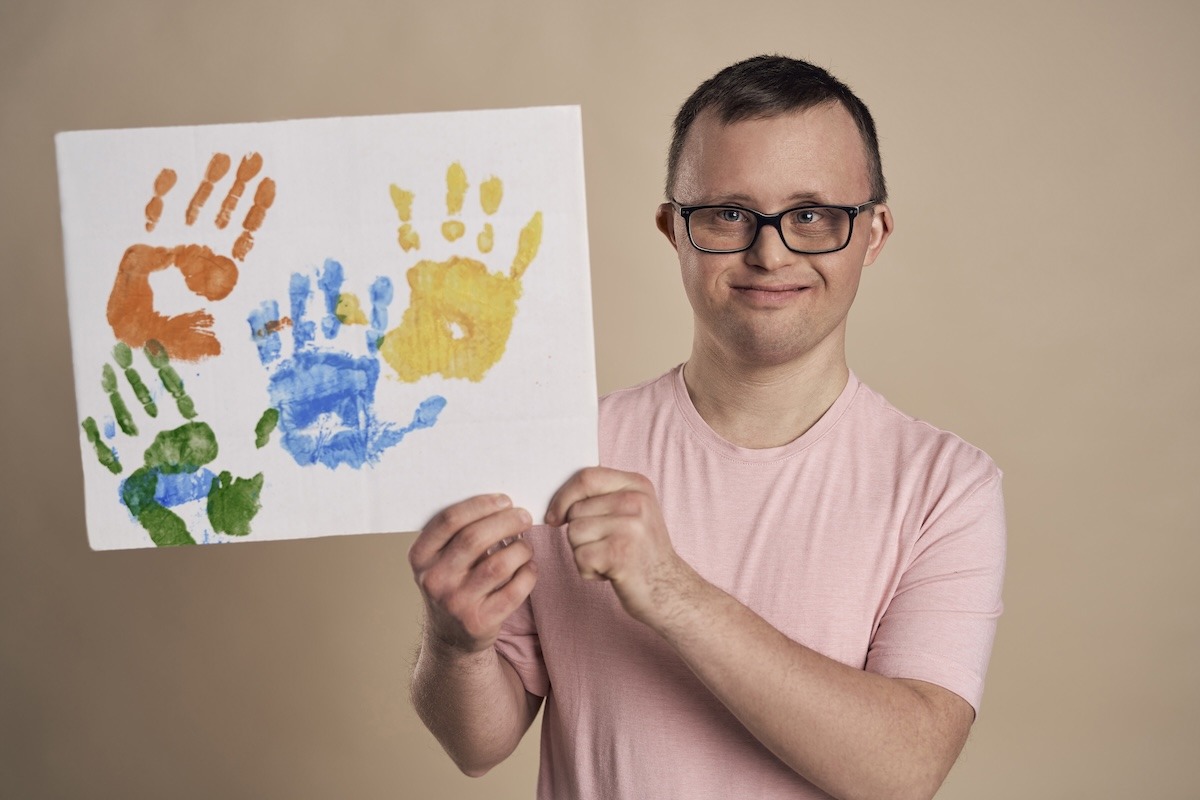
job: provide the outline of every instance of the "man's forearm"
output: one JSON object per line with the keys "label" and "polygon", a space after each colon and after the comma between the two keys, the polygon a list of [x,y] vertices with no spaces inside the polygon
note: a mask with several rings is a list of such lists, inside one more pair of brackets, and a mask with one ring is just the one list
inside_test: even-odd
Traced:
{"label": "man's forearm", "polygon": [[422,720],[461,770],[466,774],[475,777],[481,776],[512,753],[536,715],[541,700],[528,694],[512,666],[493,647],[478,653],[467,654],[449,647],[425,632],[412,678],[412,702]]}
{"label": "man's forearm", "polygon": [[704,683],[761,742],[797,772],[838,798],[932,797],[959,753],[973,714],[970,705],[941,688],[918,682],[892,679],[849,667],[792,641],[738,601],[692,572],[649,624],[665,638]]}

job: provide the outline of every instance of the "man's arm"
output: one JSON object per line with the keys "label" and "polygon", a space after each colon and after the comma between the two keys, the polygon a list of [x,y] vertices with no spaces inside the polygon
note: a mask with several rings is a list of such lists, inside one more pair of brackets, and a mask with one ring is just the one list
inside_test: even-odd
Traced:
{"label": "man's arm", "polygon": [[566,524],[578,569],[584,578],[609,580],[626,610],[665,639],[710,690],[754,736],[799,774],[838,798],[930,798],[936,792],[964,744],[974,713],[970,703],[945,689],[919,681],[888,678],[843,665],[791,640],[734,598],[704,580],[677,556],[671,544],[652,485],[640,475],[593,467],[578,473],[557,492],[545,517],[548,525]]}
{"label": "man's arm", "polygon": [[743,604],[694,574],[662,595],[676,599],[665,603],[651,625],[666,639],[707,687],[766,747],[807,779],[839,798],[928,798],[934,796],[964,744],[975,713],[968,702],[945,689],[923,682],[889,678],[849,667],[790,640]]}
{"label": "man's arm", "polygon": [[410,549],[409,560],[426,604],[426,618],[411,687],[412,701],[420,717],[464,774],[481,776],[512,753],[537,714],[542,698],[527,693],[514,668],[493,647],[503,623],[530,594],[537,578],[530,546],[518,536],[530,527],[531,516],[502,496],[479,496],[447,508],[429,521]]}

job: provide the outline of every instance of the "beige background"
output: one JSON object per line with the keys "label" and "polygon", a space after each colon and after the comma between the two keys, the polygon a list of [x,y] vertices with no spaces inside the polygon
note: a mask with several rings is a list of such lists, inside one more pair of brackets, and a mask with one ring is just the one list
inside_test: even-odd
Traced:
{"label": "beige background", "polygon": [[607,391],[657,374],[686,357],[691,326],[670,250],[653,227],[670,117],[696,83],[730,61],[770,50],[806,57],[831,68],[864,97],[878,117],[898,228],[881,260],[867,272],[852,323],[851,363],[861,377],[909,412],[954,430],[989,451],[1005,470],[1010,520],[1010,576],[983,716],[940,798],[1193,798],[1200,796],[1197,599],[1200,376],[1195,201],[1200,174],[1200,13],[1192,2],[1015,3],[569,2],[452,3],[54,2],[5,2],[0,11],[0,238],[3,244],[3,471],[0,475],[0,796],[19,798],[531,798],[537,745],[530,736],[515,757],[481,781],[458,776],[408,708],[405,689],[419,610],[405,558],[408,534],[157,552],[90,553],[83,528],[78,424],[71,383],[52,140],[55,131],[579,102],[584,112],[600,389]]}

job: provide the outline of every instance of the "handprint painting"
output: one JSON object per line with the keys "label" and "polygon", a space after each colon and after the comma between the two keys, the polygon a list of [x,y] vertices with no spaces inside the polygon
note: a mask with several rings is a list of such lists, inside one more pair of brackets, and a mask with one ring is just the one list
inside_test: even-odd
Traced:
{"label": "handprint painting", "polygon": [[544,508],[554,490],[576,469],[596,462],[595,381],[579,115],[577,107],[560,107],[59,134],[57,141],[69,308],[90,545],[101,550],[417,530],[439,508],[472,494],[503,491],[531,510]]}

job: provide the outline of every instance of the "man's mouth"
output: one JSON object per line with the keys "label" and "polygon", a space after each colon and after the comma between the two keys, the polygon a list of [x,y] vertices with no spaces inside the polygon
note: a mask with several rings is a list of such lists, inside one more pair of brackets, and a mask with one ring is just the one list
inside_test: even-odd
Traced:
{"label": "man's mouth", "polygon": [[808,287],[804,286],[782,285],[778,286],[738,285],[731,287],[740,292],[771,293],[790,293],[802,291]]}
{"label": "man's mouth", "polygon": [[810,287],[797,285],[732,285],[731,288],[735,295],[752,306],[764,308],[788,307]]}

